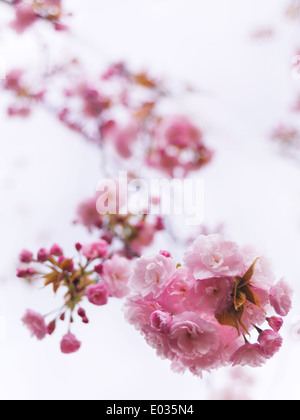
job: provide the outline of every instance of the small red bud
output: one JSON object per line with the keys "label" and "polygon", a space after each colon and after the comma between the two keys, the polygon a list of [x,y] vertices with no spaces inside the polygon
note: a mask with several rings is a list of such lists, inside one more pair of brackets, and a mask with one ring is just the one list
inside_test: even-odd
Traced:
{"label": "small red bud", "polygon": [[47,327],[47,331],[48,335],[52,335],[54,332],[56,328],[56,322],[54,321],[50,323]]}
{"label": "small red bud", "polygon": [[94,268],[95,272],[100,275],[103,273],[103,264],[98,264],[100,265],[96,265]]}
{"label": "small red bud", "polygon": [[75,247],[78,252],[81,251],[82,247],[83,246],[79,243],[76,243]]}
{"label": "small red bud", "polygon": [[79,317],[84,318],[86,315],[86,313],[84,309],[80,308],[79,307],[78,312]]}

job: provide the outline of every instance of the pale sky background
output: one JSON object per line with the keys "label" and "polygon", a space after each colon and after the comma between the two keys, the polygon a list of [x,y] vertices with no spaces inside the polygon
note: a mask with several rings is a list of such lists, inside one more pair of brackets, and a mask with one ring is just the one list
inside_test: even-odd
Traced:
{"label": "pale sky background", "polygon": [[[72,36],[57,34],[42,23],[18,38],[5,25],[13,16],[7,7],[0,5],[0,56],[8,67],[38,65],[42,59],[39,52],[44,40],[51,43],[51,52],[56,58],[68,50],[83,58],[91,72],[99,72],[108,61],[125,59],[137,68],[149,68],[155,73],[167,77],[174,85],[186,82],[194,84],[206,92],[199,98],[189,100],[178,98],[178,110],[189,113],[204,125],[209,143],[216,149],[215,162],[202,172],[206,187],[206,223],[213,226],[223,220],[226,224],[226,232],[241,244],[252,244],[272,259],[277,278],[285,277],[295,288],[294,308],[283,331],[285,342],[282,352],[260,370],[244,369],[255,381],[248,394],[255,399],[300,399],[299,340],[295,332],[300,326],[300,274],[298,269],[300,256],[300,164],[282,157],[268,140],[269,131],[280,122],[289,118],[287,112],[300,85],[300,80],[292,80],[290,63],[299,38],[299,23],[287,23],[283,17],[286,0],[70,0],[65,3],[74,14],[70,21]],[[91,324],[87,326],[76,325],[74,331],[83,342],[82,351],[67,358],[59,352],[60,335],[64,333],[63,328],[41,344],[30,338],[20,320],[27,307],[46,313],[59,306],[48,290],[32,289],[15,278],[17,255],[24,248],[36,249],[57,242],[71,252],[74,242],[88,240],[85,230],[71,225],[77,203],[92,193],[101,174],[101,159],[96,149],[65,129],[40,109],[27,121],[7,119],[5,112],[8,96],[0,94],[0,197],[1,254],[0,288],[0,399],[207,399],[226,381],[228,371],[221,370],[200,380],[188,374],[180,376],[171,372],[168,361],[161,361],[131,326],[125,323],[121,309],[123,302],[113,301],[107,307],[89,309]],[[275,37],[254,42],[250,34],[265,27],[274,27]],[[161,244],[156,244],[154,250],[161,250]],[[182,255],[177,248],[178,259]]]}

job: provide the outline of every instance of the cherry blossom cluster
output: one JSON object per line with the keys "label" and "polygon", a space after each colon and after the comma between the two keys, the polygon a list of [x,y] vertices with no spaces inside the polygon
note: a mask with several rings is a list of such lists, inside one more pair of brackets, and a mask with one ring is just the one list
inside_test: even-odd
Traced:
{"label": "cherry blossom cluster", "polygon": [[55,332],[58,322],[68,323],[67,331],[61,342],[61,351],[66,354],[74,353],[80,349],[81,343],[70,330],[77,317],[85,324],[89,323],[86,311],[83,307],[85,301],[97,306],[105,306],[111,297],[122,298],[129,293],[128,282],[131,271],[131,261],[117,254],[109,254],[109,245],[104,239],[93,243],[82,245],[77,243],[75,247],[79,256],[70,258],[65,256],[61,246],[55,245],[49,250],[40,249],[36,257],[26,249],[19,256],[22,265],[17,272],[17,277],[31,280],[35,279],[42,281],[44,287],[51,287],[56,295],[62,289],[64,303],[60,309],[44,316],[32,310],[27,310],[22,320],[24,324],[38,340],[42,340]]}
{"label": "cherry blossom cluster", "polygon": [[[25,71],[13,70],[8,73],[3,88],[12,92],[18,101],[17,105],[10,106],[8,110],[9,115],[13,115],[27,117],[36,102],[44,106],[47,111],[51,110],[56,116],[68,129],[77,133],[101,147],[102,153],[115,151],[118,156],[125,160],[131,159],[142,160],[146,165],[159,170],[171,176],[185,176],[190,172],[200,169],[211,161],[214,153],[206,146],[204,132],[192,121],[188,117],[181,114],[165,115],[160,111],[163,102],[172,99],[172,93],[166,87],[163,81],[151,76],[146,72],[132,72],[125,63],[113,64],[94,80],[85,73],[77,59],[72,59],[65,63],[55,67],[41,76],[37,84],[36,77],[31,88],[25,80],[26,76]],[[37,93],[36,84],[40,86]]]}
{"label": "cherry blossom cluster", "polygon": [[85,200],[78,206],[77,213],[77,218],[75,222],[81,224],[86,227],[89,231],[98,230],[100,237],[108,242],[112,245],[116,246],[120,245],[119,250],[125,257],[131,259],[135,257],[139,257],[147,247],[151,246],[155,238],[156,233],[160,232],[165,230],[164,219],[160,216],[153,216],[149,214],[139,214],[135,215],[128,213],[124,215],[118,213],[114,214],[107,213],[100,215],[97,206],[98,194],[93,197]]}
{"label": "cherry blossom cluster", "polygon": [[15,18],[10,25],[17,33],[21,34],[33,25],[39,20],[44,20],[51,23],[55,30],[59,31],[66,30],[67,26],[62,22],[62,18],[67,14],[63,10],[62,4],[62,0],[0,0],[14,7],[15,11]]}
{"label": "cherry blossom cluster", "polygon": [[[156,350],[158,356],[172,361],[172,368],[177,372],[191,371],[195,375],[201,376],[203,372],[229,365],[238,365],[256,367],[261,366],[278,352],[283,342],[279,332],[283,324],[283,317],[290,312],[292,291],[283,279],[275,284],[275,278],[266,259],[260,257],[249,247],[242,248],[219,234],[199,237],[184,255],[184,265],[177,264],[169,252],[163,251],[158,255],[149,257],[145,256],[135,261],[129,283],[130,293],[125,304],[125,314],[128,321],[144,336],[147,343]],[[256,343],[253,337],[257,333],[258,337]],[[273,316],[268,315],[274,310]]]}

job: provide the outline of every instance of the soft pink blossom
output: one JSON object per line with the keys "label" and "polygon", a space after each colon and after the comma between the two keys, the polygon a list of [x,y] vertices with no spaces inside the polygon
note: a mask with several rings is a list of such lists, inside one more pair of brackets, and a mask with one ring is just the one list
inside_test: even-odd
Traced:
{"label": "soft pink blossom", "polygon": [[96,207],[98,196],[95,196],[95,197],[88,199],[84,201],[78,206],[77,213],[78,219],[77,221],[87,228],[88,228],[90,232],[94,227],[101,228],[103,223],[99,214]]}
{"label": "soft pink blossom", "polygon": [[90,303],[91,303],[97,306],[102,306],[107,304],[108,303],[109,291],[107,287],[104,283],[98,283],[100,284],[88,286],[86,289],[86,295]]}
{"label": "soft pink blossom", "polygon": [[77,340],[77,339],[73,334],[69,333],[63,337],[63,338],[60,345],[62,353],[67,354],[71,354],[76,352],[80,349],[81,345],[81,342]]}
{"label": "soft pink blossom", "polygon": [[150,323],[152,328],[160,332],[161,333],[166,334],[170,333],[171,328],[173,320],[173,319],[172,315],[164,311],[156,311],[151,314],[150,319]]}
{"label": "soft pink blossom", "polygon": [[164,256],[160,254],[153,257],[146,257],[144,256],[137,260],[134,266],[132,275],[129,282],[129,286],[132,292],[136,292],[142,296],[152,295],[156,297],[161,294],[164,288],[172,278],[176,270],[176,265],[173,259]]}
{"label": "soft pink blossom", "polygon": [[31,332],[32,336],[35,336],[38,340],[42,340],[46,337],[47,333],[47,328],[44,317],[41,315],[31,310],[27,310],[22,320],[24,324],[29,330]]}
{"label": "soft pink blossom", "polygon": [[175,146],[182,149],[191,147],[196,148],[202,144],[203,135],[200,129],[193,124],[186,116],[171,116],[163,119],[157,126],[155,130],[154,135],[155,139],[162,148],[166,147],[170,145]]}
{"label": "soft pink blossom", "polygon": [[262,346],[258,344],[253,344],[247,343],[236,351],[231,358],[232,365],[235,366],[242,365],[240,366],[260,367],[266,363],[267,358],[265,354]]}
{"label": "soft pink blossom", "polygon": [[240,274],[243,266],[243,257],[237,244],[219,235],[211,235],[207,236],[200,236],[188,250],[185,255],[185,262],[187,266],[193,273],[196,279],[202,280],[202,279],[222,277],[228,277],[235,276]]}
{"label": "soft pink blossom", "polygon": [[191,274],[189,270],[184,267],[178,267],[174,273],[171,279],[165,287],[163,292],[158,298],[158,302],[169,312],[174,314],[178,314],[188,310],[196,310],[190,297],[190,291],[194,284],[194,279]]}
{"label": "soft pink blossom", "polygon": [[170,333],[170,345],[173,351],[180,357],[191,359],[196,358],[201,358],[206,356],[210,356],[219,349],[220,343],[217,330],[213,325],[205,321],[199,316],[191,312],[185,312],[174,317]]}
{"label": "soft pink blossom", "polygon": [[142,253],[144,248],[150,246],[152,243],[154,239],[157,229],[156,225],[149,223],[142,223],[137,229],[137,235],[129,244],[131,249],[137,253],[137,254],[141,254]]}
{"label": "soft pink blossom", "polygon": [[232,304],[232,295],[234,288],[234,278],[230,277],[216,278],[205,280],[197,280],[195,283],[193,288],[191,289],[189,297],[194,307],[201,312],[216,314],[220,314],[224,312],[229,309]]}
{"label": "soft pink blossom", "polygon": [[272,330],[261,331],[258,341],[263,348],[264,353],[268,359],[272,358],[280,349],[282,347],[283,341],[282,337],[276,332]]}
{"label": "soft pink blossom", "polygon": [[141,331],[150,326],[150,320],[151,316],[154,312],[162,310],[162,306],[158,302],[151,300],[148,301],[146,300],[135,298],[128,298],[124,306],[125,319],[138,330]]}
{"label": "soft pink blossom", "polygon": [[11,23],[11,27],[17,31],[18,33],[22,33],[36,21],[38,17],[34,11],[32,5],[28,5],[23,3],[19,4],[15,7],[16,16],[16,20]]}
{"label": "soft pink blossom", "polygon": [[103,281],[106,285],[109,291],[110,296],[121,298],[125,297],[129,292],[128,284],[131,273],[131,262],[127,259],[116,254],[110,259],[106,260],[103,264],[102,273],[101,273]]}
{"label": "soft pink blossom", "polygon": [[84,256],[88,259],[93,260],[99,258],[103,258],[107,256],[109,246],[107,242],[103,240],[99,240],[98,242],[87,244],[83,246],[81,251],[83,256]]}
{"label": "soft pink blossom", "polygon": [[133,151],[133,144],[137,141],[139,130],[139,128],[136,122],[131,122],[124,126],[120,126],[115,123],[110,130],[106,130],[106,138],[112,141],[113,144],[119,155],[125,159],[131,158]]}
{"label": "soft pink blossom", "polygon": [[292,307],[292,300],[293,292],[290,286],[283,280],[280,280],[276,285],[271,288],[270,293],[270,302],[272,306],[275,310],[277,314],[284,317],[287,316],[290,311]]}

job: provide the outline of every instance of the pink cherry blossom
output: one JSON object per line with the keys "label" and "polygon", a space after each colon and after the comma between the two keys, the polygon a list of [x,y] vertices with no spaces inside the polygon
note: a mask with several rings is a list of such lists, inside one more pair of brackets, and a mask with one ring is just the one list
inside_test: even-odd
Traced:
{"label": "pink cherry blossom", "polygon": [[262,346],[258,344],[253,344],[247,343],[240,348],[232,355],[231,360],[233,366],[241,365],[241,366],[260,367],[266,362],[267,358],[265,354]]}
{"label": "pink cherry blossom", "polygon": [[129,297],[126,302],[124,306],[124,312],[126,320],[138,330],[143,331],[146,329],[143,327],[149,327],[150,318],[153,313],[157,311],[161,311],[163,309],[161,305],[157,302],[152,300],[145,300],[137,298],[131,298]]}
{"label": "pink cherry blossom", "polygon": [[31,332],[32,336],[35,336],[38,340],[42,340],[46,337],[47,333],[47,328],[44,317],[41,315],[31,310],[27,310],[22,320],[24,324],[29,330]]}
{"label": "pink cherry blossom", "polygon": [[110,140],[121,157],[127,159],[131,157],[133,152],[133,146],[135,142],[136,142],[138,138],[139,128],[136,122],[130,122],[124,126],[120,126],[116,124],[111,124],[109,131],[107,126],[105,130],[105,139]]}
{"label": "pink cherry blossom", "polygon": [[100,283],[100,284],[88,286],[86,290],[86,295],[90,303],[97,306],[102,306],[107,304],[108,302],[109,292],[107,287],[104,283]]}
{"label": "pink cherry blossom", "polygon": [[73,334],[69,333],[63,337],[63,338],[60,345],[62,353],[67,354],[71,354],[76,352],[80,349],[81,345],[81,342],[77,340],[77,339]]}
{"label": "pink cherry blossom", "polygon": [[219,314],[229,309],[232,304],[232,295],[234,287],[234,279],[231,277],[223,278],[212,279],[204,280],[198,280],[194,283],[194,287],[191,289],[190,296],[195,308],[196,308],[201,312]]}
{"label": "pink cherry blossom", "polygon": [[239,275],[243,267],[243,257],[239,248],[236,244],[219,235],[210,235],[208,236],[200,236],[188,250],[185,255],[185,262],[187,266],[193,273],[196,279],[201,280],[207,278],[227,277]]}
{"label": "pink cherry blossom", "polygon": [[170,347],[169,343],[168,336],[157,331],[148,331],[148,330],[144,332],[145,338],[146,341],[149,346],[156,350],[156,352],[157,356],[163,359],[169,358],[168,359],[172,360],[175,356]]}
{"label": "pink cherry blossom", "polygon": [[170,336],[170,345],[174,352],[180,357],[191,359],[197,357],[202,358],[219,349],[220,344],[217,329],[211,324],[205,321],[199,316],[191,312],[185,312],[176,316],[175,316],[171,327]]}
{"label": "pink cherry blossom", "polygon": [[292,300],[293,292],[290,286],[283,280],[280,280],[276,285],[271,288],[270,293],[270,302],[272,306],[275,310],[277,314],[284,317],[287,316],[290,311],[292,307]]}
{"label": "pink cherry blossom", "polygon": [[150,246],[154,240],[155,234],[157,230],[157,226],[151,223],[142,223],[138,228],[137,236],[129,243],[131,249],[135,251],[136,253],[140,255],[143,251],[144,248]]}
{"label": "pink cherry blossom", "polygon": [[118,256],[116,253],[112,258],[104,262],[101,275],[103,280],[109,291],[110,296],[114,297],[121,298],[125,297],[129,292],[128,283],[131,273],[131,262],[125,258]]}
{"label": "pink cherry blossom", "polygon": [[9,71],[6,76],[4,83],[4,88],[8,90],[14,91],[15,93],[20,94],[23,88],[22,79],[24,73],[23,70],[18,69],[14,69],[14,70]]}
{"label": "pink cherry blossom", "polygon": [[155,130],[154,135],[155,139],[162,148],[172,145],[182,149],[191,147],[196,148],[202,144],[203,135],[199,128],[194,125],[186,116],[171,116],[163,119],[158,125]]}
{"label": "pink cherry blossom", "polygon": [[178,267],[174,273],[171,280],[166,284],[163,293],[159,296],[157,300],[169,313],[176,314],[182,313],[182,312],[195,309],[194,303],[190,297],[190,291],[193,286],[195,281],[190,272],[184,267]]}
{"label": "pink cherry blossom", "polygon": [[22,33],[36,21],[38,17],[34,11],[32,5],[29,5],[22,3],[15,7],[16,16],[16,20],[15,21],[11,23],[11,27],[17,31],[18,33]]}
{"label": "pink cherry blossom", "polygon": [[263,348],[264,353],[268,359],[272,358],[280,349],[282,347],[283,341],[282,337],[276,332],[272,330],[261,331],[258,341]]}
{"label": "pink cherry blossom", "polygon": [[166,334],[170,333],[171,328],[173,320],[173,316],[168,313],[164,311],[156,311],[152,313],[150,317],[150,321],[151,327],[160,332],[164,334]]}
{"label": "pink cherry blossom", "polygon": [[109,246],[107,242],[103,240],[98,240],[100,241],[91,244],[87,244],[82,247],[82,255],[84,256],[88,259],[93,260],[98,258],[102,258],[106,257],[108,250]]}
{"label": "pink cherry blossom", "polygon": [[160,254],[153,257],[142,257],[135,264],[132,275],[130,279],[129,286],[132,291],[136,292],[142,296],[146,296],[150,294],[156,297],[160,294],[168,281],[170,281],[176,269],[176,265],[173,259],[164,257],[164,256]]}
{"label": "pink cherry blossom", "polygon": [[173,323],[171,328],[170,337],[170,347],[175,356],[169,360],[173,360],[173,370],[175,365],[178,372],[188,370],[193,374],[201,377],[204,370],[207,371],[220,367],[223,361],[223,349],[218,332],[218,328],[214,325],[206,321],[198,315],[190,312],[186,312],[174,317]]}
{"label": "pink cherry blossom", "polygon": [[95,197],[88,199],[84,201],[78,206],[77,213],[78,219],[77,221],[87,228],[90,232],[94,227],[102,228],[102,223],[101,218],[98,212],[96,207],[98,196],[95,196]]}

